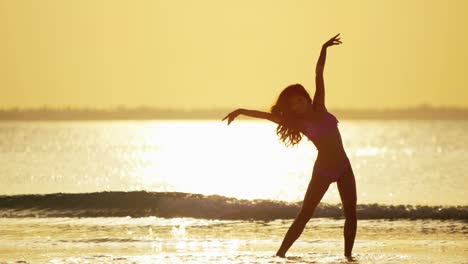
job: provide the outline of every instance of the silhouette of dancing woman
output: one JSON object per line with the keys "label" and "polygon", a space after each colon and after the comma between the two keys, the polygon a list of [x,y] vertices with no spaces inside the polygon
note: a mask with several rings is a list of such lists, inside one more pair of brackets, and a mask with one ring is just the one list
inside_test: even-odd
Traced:
{"label": "silhouette of dancing woman", "polygon": [[270,113],[254,110],[238,109],[228,114],[223,120],[228,119],[228,126],[239,114],[257,118],[262,118],[277,123],[276,133],[286,146],[298,144],[302,138],[301,133],[305,135],[316,146],[318,153],[314,165],[311,179],[304,197],[301,209],[287,232],[281,245],[276,255],[283,258],[288,250],[303,231],[307,223],[313,215],[315,210],[331,183],[336,182],[339,192],[345,216],[344,231],[344,253],[345,257],[351,257],[357,228],[356,204],[357,200],[355,178],[350,162],[344,150],[340,133],[338,127],[338,121],[335,116],[327,111],[324,101],[324,81],[323,74],[327,48],[334,45],[342,44],[338,34],[322,45],[321,53],[317,62],[315,79],[316,89],[313,101],[302,85],[298,84],[289,85],[280,94],[275,104],[270,108]]}

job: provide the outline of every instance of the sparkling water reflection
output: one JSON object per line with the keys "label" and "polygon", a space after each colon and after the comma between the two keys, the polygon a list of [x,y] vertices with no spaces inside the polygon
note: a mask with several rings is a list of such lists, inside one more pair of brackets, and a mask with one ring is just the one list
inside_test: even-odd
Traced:
{"label": "sparkling water reflection", "polygon": [[[2,170],[1,193],[5,194],[147,190],[152,191],[176,191],[231,196],[241,198],[263,198],[293,201],[301,200],[309,181],[317,152],[311,142],[304,139],[298,146],[287,148],[279,141],[275,131],[275,124],[256,120],[240,120],[228,126],[222,121],[173,120],[169,121],[100,121],[66,122],[0,122],[0,166]],[[466,205],[466,196],[468,163],[464,162],[468,154],[468,121],[365,121],[340,120],[339,125],[347,153],[351,161],[357,182],[358,203],[451,205]],[[333,184],[324,198],[325,202],[335,203],[340,201],[337,188]]]}

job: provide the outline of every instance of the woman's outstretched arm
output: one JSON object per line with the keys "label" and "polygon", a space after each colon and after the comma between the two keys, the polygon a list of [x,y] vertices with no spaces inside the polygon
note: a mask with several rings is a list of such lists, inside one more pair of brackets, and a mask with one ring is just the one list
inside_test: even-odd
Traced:
{"label": "woman's outstretched arm", "polygon": [[252,117],[256,118],[260,118],[264,119],[269,120],[278,124],[280,123],[280,119],[276,116],[270,113],[261,111],[244,109],[240,108],[240,109],[235,110],[222,119],[223,122],[227,117],[228,119],[228,125],[239,115],[243,115]]}
{"label": "woman's outstretched arm", "polygon": [[337,38],[339,34],[338,34],[323,44],[319,58],[317,62],[315,73],[317,75],[315,76],[316,90],[314,95],[313,102],[314,106],[324,109],[325,107],[325,93],[323,73],[326,59],[326,51],[329,46],[341,44],[340,38]]}

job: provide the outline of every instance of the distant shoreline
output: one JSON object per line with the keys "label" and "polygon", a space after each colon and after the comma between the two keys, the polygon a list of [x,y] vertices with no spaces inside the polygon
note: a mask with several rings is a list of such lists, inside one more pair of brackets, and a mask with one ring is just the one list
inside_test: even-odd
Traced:
{"label": "distant shoreline", "polygon": [[[184,110],[162,109],[145,107],[133,108],[121,108],[103,110],[101,109],[75,108],[59,109],[42,107],[44,108],[26,109],[0,109],[0,121],[56,121],[105,120],[172,120],[183,119],[220,120],[235,109],[204,109]],[[468,120],[468,108],[431,107],[422,105],[418,107],[395,109],[328,109],[339,119],[348,119],[403,120]],[[239,119],[253,119],[250,117],[240,116]],[[258,109],[256,110],[268,111],[264,109]]]}

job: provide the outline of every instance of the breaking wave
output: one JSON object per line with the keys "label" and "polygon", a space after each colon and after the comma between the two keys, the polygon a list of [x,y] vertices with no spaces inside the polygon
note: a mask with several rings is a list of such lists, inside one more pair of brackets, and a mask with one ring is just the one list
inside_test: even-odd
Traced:
{"label": "breaking wave", "polygon": [[[136,191],[134,192],[107,192],[85,193],[59,193],[39,195],[24,195],[0,196],[0,217],[113,217],[122,216],[139,217],[152,216],[168,218],[183,217],[230,220],[261,220],[266,221],[278,219],[294,219],[301,207],[301,202],[292,203],[272,200],[249,200],[226,197],[218,195],[208,195],[174,192],[154,192]],[[413,219],[468,220],[468,206],[443,206],[359,204],[357,208],[358,219]],[[337,218],[343,218],[343,212],[340,204],[332,204],[320,203],[314,213],[314,217]]]}

